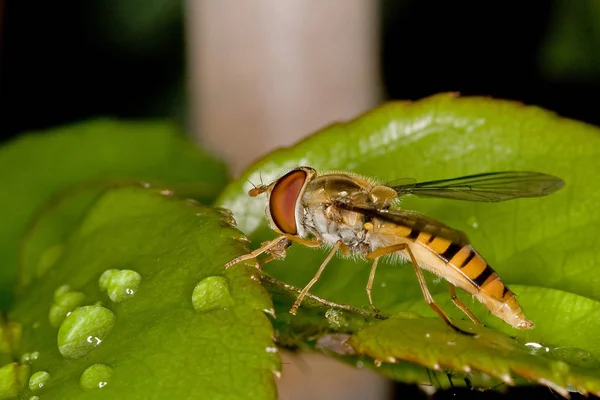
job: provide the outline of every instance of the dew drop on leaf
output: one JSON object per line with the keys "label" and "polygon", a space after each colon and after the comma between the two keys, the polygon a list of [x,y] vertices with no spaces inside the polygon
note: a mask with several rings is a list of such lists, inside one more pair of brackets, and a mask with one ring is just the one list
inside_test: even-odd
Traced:
{"label": "dew drop on leaf", "polygon": [[142,278],[140,274],[132,270],[123,270],[109,269],[102,274],[99,280],[99,285],[101,290],[106,292],[111,300],[118,303],[128,300],[136,293],[141,283]]}
{"label": "dew drop on leaf", "polygon": [[113,373],[113,369],[103,364],[94,364],[86,369],[82,374],[80,380],[80,387],[85,390],[100,389],[104,387],[108,384],[111,377]]}
{"label": "dew drop on leaf", "polygon": [[527,346],[533,354],[546,353],[547,353],[551,350],[547,347],[541,344],[534,342],[529,342],[525,344],[526,348]]}
{"label": "dew drop on leaf", "polygon": [[22,364],[28,364],[38,359],[39,357],[39,352],[37,351],[33,351],[35,352],[29,353],[30,352],[25,353],[21,356],[20,360]]}
{"label": "dew drop on leaf", "polygon": [[467,219],[466,224],[471,227],[475,229],[476,229],[479,227],[479,223],[476,217],[474,216],[472,216]]}
{"label": "dew drop on leaf", "polygon": [[551,357],[558,359],[565,362],[577,365],[584,368],[596,369],[600,367],[600,363],[596,359],[591,353],[585,350],[575,347],[558,347],[549,350]]}
{"label": "dew drop on leaf", "polygon": [[218,276],[212,276],[204,279],[197,284],[192,293],[192,303],[195,310],[201,312],[217,309],[225,309],[233,304],[233,299],[229,290],[227,281],[224,277]]}
{"label": "dew drop on leaf", "polygon": [[50,308],[48,317],[51,325],[58,328],[67,315],[75,309],[83,304],[85,299],[85,293],[70,291],[69,286],[63,285],[56,290],[54,294],[54,301]]}
{"label": "dew drop on leaf", "polygon": [[345,317],[342,312],[339,311],[332,308],[331,308],[326,311],[325,316],[328,320],[329,324],[332,328],[339,328],[343,326],[347,326],[347,321]]}
{"label": "dew drop on leaf", "polygon": [[38,371],[31,375],[31,376],[29,380],[29,389],[32,391],[36,391],[41,389],[45,386],[47,385],[47,384],[50,379],[50,375],[48,372],[44,371]]}
{"label": "dew drop on leaf", "polygon": [[99,305],[91,305],[78,308],[66,317],[60,327],[58,334],[58,347],[61,354],[66,358],[73,359],[83,356],[96,347],[105,339],[110,331],[114,326],[116,321],[116,317],[113,312]]}

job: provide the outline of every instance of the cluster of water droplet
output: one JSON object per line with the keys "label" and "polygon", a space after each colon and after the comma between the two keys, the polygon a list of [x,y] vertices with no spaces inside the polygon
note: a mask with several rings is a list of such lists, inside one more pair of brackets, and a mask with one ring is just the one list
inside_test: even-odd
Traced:
{"label": "cluster of water droplet", "polygon": [[[116,315],[110,310],[102,306],[100,302],[92,305],[83,305],[86,298],[84,293],[71,290],[70,286],[64,285],[56,289],[53,301],[49,311],[49,321],[52,326],[58,327],[57,346],[62,356],[67,359],[76,359],[85,355],[102,343],[116,324]],[[136,271],[111,269],[102,274],[99,280],[100,289],[107,292],[112,301],[120,302],[130,299],[135,293],[141,284],[141,277]],[[82,374],[80,380],[80,386],[86,390],[97,389],[106,386],[113,371],[111,367],[101,364],[94,364],[86,369]],[[16,380],[19,376],[23,382],[28,377],[31,362],[37,360],[40,352],[24,353],[21,357],[21,363],[9,364],[0,369],[0,380],[4,369],[11,378],[9,387],[21,389],[22,385]],[[47,371],[38,371],[29,376],[29,389],[33,392],[39,391],[49,384],[51,376]],[[26,372],[19,375],[15,368],[26,368]],[[34,395],[31,399],[38,398]]]}
{"label": "cluster of water droplet", "polygon": [[54,301],[50,308],[48,317],[51,325],[54,327],[59,327],[64,320],[71,312],[84,303],[85,299],[85,294],[81,292],[72,291],[68,285],[62,285],[54,293]]}
{"label": "cluster of water droplet", "polygon": [[106,291],[110,299],[114,302],[120,303],[129,299],[134,296],[140,285],[142,278],[140,274],[132,270],[125,270],[109,269],[102,274],[99,280],[99,286],[102,291]]}

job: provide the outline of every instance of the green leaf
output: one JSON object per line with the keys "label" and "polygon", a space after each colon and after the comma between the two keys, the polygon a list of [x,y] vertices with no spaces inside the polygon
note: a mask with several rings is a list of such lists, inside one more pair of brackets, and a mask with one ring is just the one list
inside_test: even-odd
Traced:
{"label": "green leaf", "polygon": [[[245,239],[218,211],[151,189],[132,187],[107,190],[91,206],[81,224],[69,237],[60,256],[48,273],[32,282],[18,299],[9,317],[23,325],[19,353],[32,374],[40,372],[20,394],[23,399],[35,394],[44,399],[130,398],[132,394],[144,398],[276,398],[275,375],[279,374],[279,359],[273,344],[273,329],[263,310],[270,310],[273,304],[258,281],[251,278],[254,270],[250,264],[226,271],[223,267],[226,261],[246,251]],[[54,305],[60,305],[52,320],[48,318]],[[44,387],[37,387],[41,378]]]}
{"label": "green leaf", "polygon": [[[593,171],[600,171],[600,129],[561,117],[542,109],[499,100],[441,94],[416,102],[394,102],[386,104],[352,121],[329,126],[292,147],[278,150],[253,165],[223,192],[216,204],[231,209],[241,230],[252,238],[253,247],[276,236],[267,226],[264,214],[264,198],[249,198],[250,183],[270,182],[288,169],[301,165],[309,165],[320,171],[345,169],[386,182],[409,177],[420,181],[449,178],[483,172],[509,170],[531,170],[553,174],[564,179],[567,186],[551,196],[533,199],[521,199],[498,203],[478,203],[405,196],[402,207],[426,214],[466,233],[473,244],[517,295],[527,317],[535,323],[535,329],[528,331],[516,330],[499,320],[473,300],[466,303],[485,325],[516,338],[521,343],[535,343],[551,349],[566,348],[586,355],[595,371],[600,372],[600,348],[596,339],[600,330],[593,318],[600,304],[600,276],[596,272],[599,261],[597,254],[600,214],[595,210],[600,202],[600,181],[593,178]],[[373,297],[377,307],[387,314],[412,310],[431,317],[436,315],[425,303],[412,267],[381,262],[374,282]],[[362,307],[368,306],[365,288],[370,268],[367,262],[336,258],[330,263],[310,292],[330,301]],[[293,244],[284,261],[273,261],[265,266],[265,271],[284,282],[300,287],[308,283],[327,253]],[[450,303],[447,283],[426,273],[429,288],[436,301],[455,320],[465,320],[465,316]],[[585,329],[577,329],[581,320],[588,324]],[[481,357],[495,358],[499,355],[482,353]]]}
{"label": "green leaf", "polygon": [[[50,207],[62,200],[58,193],[79,184],[79,191],[89,191],[89,197],[82,196],[76,206],[83,210],[102,186],[128,183],[134,181],[147,181],[153,184],[160,183],[174,187],[203,202],[211,202],[227,181],[227,174],[224,166],[198,149],[184,137],[176,125],[165,121],[139,122],[121,122],[110,120],[95,120],[52,129],[42,132],[25,134],[0,148],[0,179],[4,187],[0,199],[0,260],[3,266],[0,270],[0,305],[5,307],[11,298],[17,272],[17,262],[20,242],[39,214],[44,215],[43,205]],[[55,231],[68,231],[79,218],[77,213],[70,209],[62,216],[69,218],[64,221],[58,216],[53,223],[46,223],[47,239],[46,246],[42,246],[42,237],[37,248],[41,253],[61,241],[53,242],[58,236]],[[21,283],[26,283],[38,268],[37,258],[31,255],[30,266],[22,268]]]}
{"label": "green leaf", "polygon": [[401,316],[392,318],[361,330],[349,338],[348,342],[359,354],[367,354],[377,360],[394,364],[399,360],[409,360],[439,371],[446,369],[453,371],[463,371],[469,373],[474,369],[509,384],[513,383],[512,373],[549,386],[564,396],[568,396],[569,384],[573,389],[584,393],[591,391],[597,395],[600,391],[600,380],[596,369],[588,369],[570,365],[565,362],[538,355],[530,349],[505,335],[477,326],[471,327],[470,331],[478,335],[474,338],[451,330],[438,318],[406,318]]}

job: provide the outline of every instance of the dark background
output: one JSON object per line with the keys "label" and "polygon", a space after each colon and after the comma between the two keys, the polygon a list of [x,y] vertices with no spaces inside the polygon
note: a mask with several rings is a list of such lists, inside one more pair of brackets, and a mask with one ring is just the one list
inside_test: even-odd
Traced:
{"label": "dark background", "polygon": [[[6,140],[26,131],[38,130],[95,116],[110,116],[127,118],[160,117],[182,118],[185,107],[184,75],[185,66],[182,3],[177,1],[111,0],[65,0],[58,2],[26,0],[0,0],[0,140]],[[600,80],[600,2],[593,0],[561,1],[506,1],[498,2],[468,1],[383,0],[381,4],[381,70],[387,99],[418,99],[438,92],[457,91],[464,95],[481,95],[515,100],[549,109],[561,115],[600,126],[600,116],[596,97]],[[560,397],[545,388],[510,389],[507,395],[491,392],[483,393],[460,389],[435,393],[434,398],[501,398],[523,396],[552,399]],[[414,387],[396,384],[396,398],[427,398]]]}
{"label": "dark background", "polygon": [[[5,139],[29,130],[35,130],[93,116],[138,117],[182,116],[185,94],[183,86],[185,66],[183,24],[181,4],[177,1],[101,0],[51,2],[35,0],[0,0],[4,5],[0,49],[0,136]],[[382,0],[381,67],[386,96],[391,99],[418,99],[441,91],[458,91],[464,95],[483,95],[516,100],[529,104],[545,107],[562,115],[599,125],[600,117],[595,96],[600,80],[600,8],[595,0],[561,1],[510,1],[494,2],[466,1]]]}

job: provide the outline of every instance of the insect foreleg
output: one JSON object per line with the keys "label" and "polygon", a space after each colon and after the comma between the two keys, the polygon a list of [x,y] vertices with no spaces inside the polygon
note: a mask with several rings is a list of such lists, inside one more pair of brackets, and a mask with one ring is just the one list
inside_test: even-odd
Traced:
{"label": "insect foreleg", "polygon": [[320,247],[322,244],[322,242],[317,240],[309,240],[300,238],[300,237],[289,234],[284,234],[284,237],[288,239],[290,241],[302,245],[306,247],[313,248]]}
{"label": "insect foreleg", "polygon": [[[286,236],[280,236],[280,237],[264,243],[261,247],[255,250],[250,253],[240,256],[232,260],[225,264],[226,269],[240,262],[251,259],[255,258],[261,254],[267,252],[272,249],[279,245],[272,254],[271,252],[271,258],[269,261],[276,258],[281,258],[281,256],[285,254],[285,241],[287,241]],[[257,263],[257,267],[264,265],[264,261],[261,265]]]}
{"label": "insect foreleg", "polygon": [[302,289],[290,311],[291,314],[295,315],[303,299],[310,289],[318,280],[323,271],[327,265],[333,257],[338,249],[343,245],[339,240],[333,247],[319,268],[314,276],[308,284]]}
{"label": "insect foreleg", "polygon": [[457,297],[455,285],[449,284],[449,290],[451,299],[455,305],[469,317],[474,324],[482,325],[481,323],[462,301]]}

